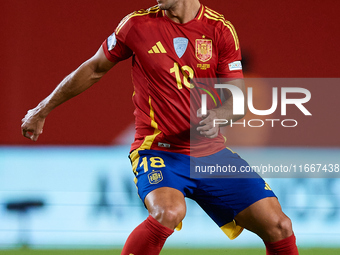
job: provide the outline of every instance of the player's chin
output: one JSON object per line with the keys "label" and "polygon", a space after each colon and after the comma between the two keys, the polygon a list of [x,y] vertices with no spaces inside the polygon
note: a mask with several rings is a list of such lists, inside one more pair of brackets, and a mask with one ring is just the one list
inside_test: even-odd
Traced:
{"label": "player's chin", "polygon": [[162,10],[166,10],[166,8],[164,4],[160,3],[159,2],[158,7]]}
{"label": "player's chin", "polygon": [[161,10],[166,10],[167,8],[167,7],[163,1],[161,0],[157,0],[158,6]]}

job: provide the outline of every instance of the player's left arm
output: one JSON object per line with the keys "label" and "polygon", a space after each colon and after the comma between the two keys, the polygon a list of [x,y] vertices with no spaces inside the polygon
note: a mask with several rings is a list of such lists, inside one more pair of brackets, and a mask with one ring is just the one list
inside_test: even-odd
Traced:
{"label": "player's left arm", "polygon": [[[229,90],[224,89],[224,93],[226,98],[227,98],[223,105],[217,108],[213,109],[207,111],[207,115],[203,116],[199,110],[198,117],[201,117],[200,125],[197,129],[200,133],[202,135],[208,138],[214,138],[218,136],[219,130],[220,125],[214,123],[214,119],[219,119],[228,120],[227,126],[231,121],[235,122],[245,116],[246,110],[243,115],[233,115],[233,97]],[[246,95],[245,88],[245,84],[243,79],[236,79],[234,80],[228,81],[228,84],[233,85],[239,88],[243,93],[243,95]],[[247,109],[246,99],[245,101],[245,105],[244,109]]]}
{"label": "player's left arm", "polygon": [[[221,31],[221,35],[217,43],[218,53],[218,66],[216,72],[217,77],[227,81],[225,83],[236,86],[242,91],[243,95],[246,95],[242,71],[240,46],[238,37],[234,27],[229,21],[225,21]],[[218,136],[219,132],[219,125],[214,123],[214,119],[219,119],[228,120],[228,124],[232,121],[234,122],[244,117],[244,115],[233,115],[233,98],[232,94],[229,90],[225,89],[223,90],[226,100],[221,107],[213,109],[207,111],[207,115],[203,116],[199,126],[197,129],[200,133],[202,135],[209,138],[214,138]],[[245,105],[244,109],[247,109],[246,100],[245,100]]]}

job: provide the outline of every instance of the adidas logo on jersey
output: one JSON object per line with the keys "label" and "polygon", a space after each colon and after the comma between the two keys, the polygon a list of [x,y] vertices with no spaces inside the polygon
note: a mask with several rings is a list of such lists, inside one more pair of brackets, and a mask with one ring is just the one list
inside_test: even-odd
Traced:
{"label": "adidas logo on jersey", "polygon": [[158,53],[167,53],[165,49],[160,41],[159,40],[156,44],[156,45],[153,46],[152,49],[151,48],[148,52],[149,54]]}

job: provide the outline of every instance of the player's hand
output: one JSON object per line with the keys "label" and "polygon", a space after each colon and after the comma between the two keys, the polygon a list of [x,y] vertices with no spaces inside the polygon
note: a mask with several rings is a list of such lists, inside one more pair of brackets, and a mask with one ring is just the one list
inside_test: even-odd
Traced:
{"label": "player's hand", "polygon": [[199,109],[197,113],[197,116],[202,118],[202,119],[199,123],[200,125],[197,129],[198,132],[202,135],[208,138],[214,138],[218,136],[219,132],[219,126],[217,123],[214,127],[214,119],[218,119],[217,117],[217,113],[213,110],[209,110],[207,111],[207,115],[202,115],[200,109]]}
{"label": "player's hand", "polygon": [[22,120],[21,131],[22,129],[22,135],[27,138],[32,140],[33,141],[37,141],[38,138],[41,133],[42,135],[45,120],[46,119],[40,116],[39,115],[38,111],[36,108],[29,110],[25,116]]}

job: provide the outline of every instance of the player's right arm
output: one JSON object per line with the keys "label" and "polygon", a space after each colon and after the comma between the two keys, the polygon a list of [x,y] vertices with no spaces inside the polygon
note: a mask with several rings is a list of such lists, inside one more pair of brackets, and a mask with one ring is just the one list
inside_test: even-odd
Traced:
{"label": "player's right arm", "polygon": [[101,46],[94,56],[89,59],[82,64],[74,71],[67,76],[54,90],[50,95],[43,100],[34,108],[28,111],[24,118],[22,120],[22,124],[21,128],[23,136],[32,140],[36,141],[42,132],[44,123],[47,116],[54,108],[86,90],[101,79],[116,63],[108,60],[104,53],[102,46]]}

